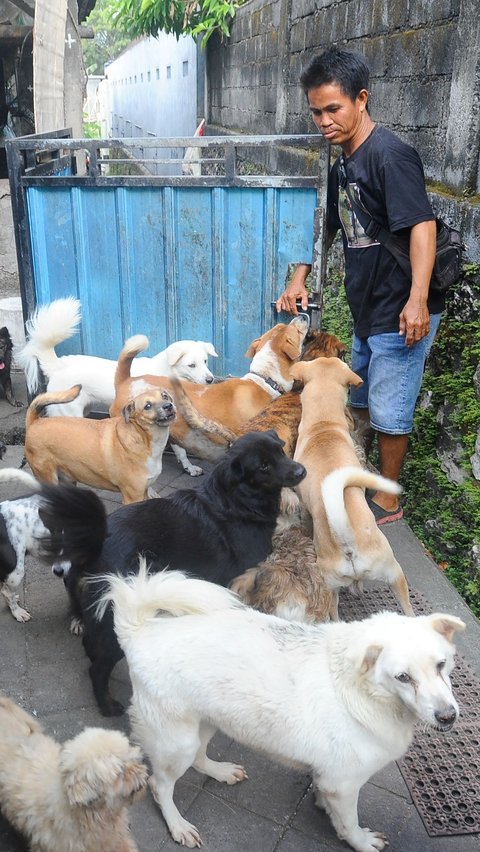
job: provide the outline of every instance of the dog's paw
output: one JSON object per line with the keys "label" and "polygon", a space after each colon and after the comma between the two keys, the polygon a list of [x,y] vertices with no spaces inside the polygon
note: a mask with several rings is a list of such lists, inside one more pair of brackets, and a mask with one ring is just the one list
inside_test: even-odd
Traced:
{"label": "dog's paw", "polygon": [[280,513],[290,515],[300,511],[300,504],[299,496],[290,488],[282,488],[281,494]]}
{"label": "dog's paw", "polygon": [[11,609],[11,611],[13,616],[17,622],[22,623],[28,622],[32,617],[30,613],[17,604]]}
{"label": "dog's paw", "polygon": [[170,829],[173,839],[178,843],[189,848],[199,848],[203,846],[203,843],[196,827],[185,820],[182,817],[175,825],[170,827]]}
{"label": "dog's paw", "polygon": [[83,622],[80,618],[76,617],[72,617],[70,624],[70,632],[72,635],[79,636],[83,634],[84,628]]}
{"label": "dog's paw", "polygon": [[215,767],[213,771],[210,769],[208,774],[209,774],[217,780],[228,785],[233,785],[249,778],[244,766],[226,762],[215,762]]}
{"label": "dog's paw", "polygon": [[200,467],[195,465],[189,464],[188,466],[184,466],[183,468],[185,472],[189,474],[191,476],[199,476],[203,474],[203,469]]}
{"label": "dog's paw", "polygon": [[348,841],[357,852],[381,852],[389,845],[389,841],[383,833],[373,831],[368,828],[359,828],[355,832],[355,837],[344,838],[348,840]]}

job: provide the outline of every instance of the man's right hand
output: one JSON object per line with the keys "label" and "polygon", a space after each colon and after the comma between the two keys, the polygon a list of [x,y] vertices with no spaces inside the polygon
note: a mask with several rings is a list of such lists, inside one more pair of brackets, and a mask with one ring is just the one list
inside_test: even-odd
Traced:
{"label": "man's right hand", "polygon": [[292,278],[291,282],[276,302],[276,312],[285,311],[295,316],[298,316],[298,311],[296,301],[300,299],[302,311],[306,311],[308,303],[308,293],[305,284],[306,277],[310,271],[311,267],[302,263],[297,268]]}

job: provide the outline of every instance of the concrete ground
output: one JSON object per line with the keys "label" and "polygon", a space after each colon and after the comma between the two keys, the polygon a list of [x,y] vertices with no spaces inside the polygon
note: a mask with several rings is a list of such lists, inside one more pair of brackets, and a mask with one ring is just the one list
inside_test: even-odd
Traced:
{"label": "concrete ground", "polygon": [[[182,814],[199,828],[207,852],[328,852],[338,852],[350,848],[338,840],[326,816],[314,807],[309,775],[282,767],[220,734],[212,741],[211,756],[245,764],[250,779],[234,787],[227,787],[189,770],[176,787],[176,800]],[[33,617],[26,625],[17,623],[0,600],[0,689],[38,717],[48,733],[62,741],[89,725],[128,730],[127,718],[103,719],[94,702],[81,641],[70,634],[66,595],[62,584],[46,566],[29,557],[22,598]],[[478,849],[479,834],[438,837],[429,837],[397,765],[393,764],[372,778],[360,793],[359,822],[386,833],[395,852],[473,852]],[[412,587],[424,595],[433,609],[456,614],[468,624],[465,633],[458,638],[457,648],[480,678],[480,624],[430,558],[404,520],[384,529]],[[141,852],[179,849],[170,837],[160,813],[149,795],[131,809],[132,829]],[[195,481],[181,472],[172,455],[164,455],[164,470],[155,487],[165,495],[180,487],[195,486]],[[15,410],[0,399],[0,436],[11,440],[22,431],[25,409]],[[26,845],[0,817],[0,852],[24,852]],[[112,690],[116,697],[127,702],[130,690],[127,668],[123,659],[112,676]],[[23,446],[8,446],[1,467],[19,466],[22,458]],[[18,399],[26,399],[22,374],[15,373],[13,386]],[[0,487],[0,500],[25,493],[14,485]],[[102,492],[109,510],[114,510],[120,502],[116,494]]]}

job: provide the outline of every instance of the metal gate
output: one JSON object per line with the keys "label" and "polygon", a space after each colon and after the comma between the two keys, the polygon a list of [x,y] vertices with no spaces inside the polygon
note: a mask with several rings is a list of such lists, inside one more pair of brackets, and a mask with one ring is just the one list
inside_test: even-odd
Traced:
{"label": "metal gate", "polygon": [[[242,375],[246,369],[245,352],[252,340],[278,320],[272,304],[284,288],[290,263],[312,262],[315,296],[309,309],[314,324],[318,324],[324,264],[324,222],[328,161],[327,147],[318,136],[161,138],[101,140],[71,139],[68,131],[9,140],[7,150],[24,318],[38,305],[69,294],[81,299],[83,316],[80,334],[58,347],[59,354],[82,352],[116,359],[125,339],[136,332],[149,335],[150,355],[181,338],[210,340],[220,355],[214,369],[221,375]],[[184,175],[183,151],[194,145],[198,156],[188,161],[201,176]],[[153,173],[163,161],[177,166],[178,175],[161,176]],[[180,157],[162,161],[162,148],[179,151]],[[279,174],[293,160],[292,174]],[[79,174],[85,160],[88,168]]]}

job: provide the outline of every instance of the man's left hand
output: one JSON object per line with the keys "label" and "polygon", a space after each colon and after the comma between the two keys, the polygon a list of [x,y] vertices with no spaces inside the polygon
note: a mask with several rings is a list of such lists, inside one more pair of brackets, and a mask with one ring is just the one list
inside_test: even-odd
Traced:
{"label": "man's left hand", "polygon": [[430,332],[430,315],[426,303],[410,298],[405,305],[399,316],[399,333],[405,336],[405,342],[408,347],[418,342]]}

